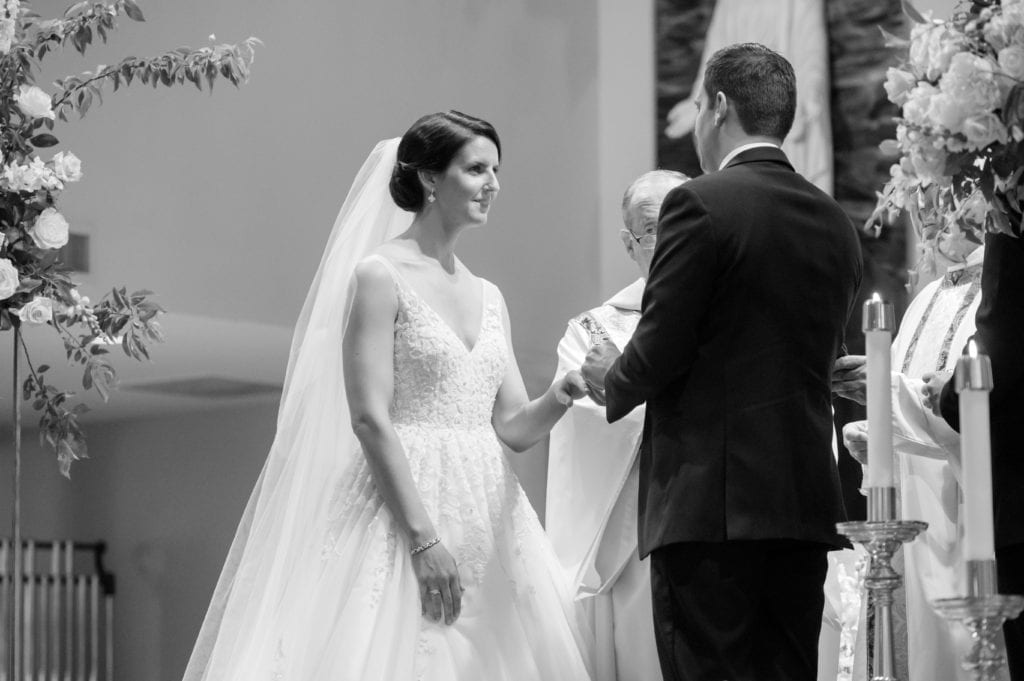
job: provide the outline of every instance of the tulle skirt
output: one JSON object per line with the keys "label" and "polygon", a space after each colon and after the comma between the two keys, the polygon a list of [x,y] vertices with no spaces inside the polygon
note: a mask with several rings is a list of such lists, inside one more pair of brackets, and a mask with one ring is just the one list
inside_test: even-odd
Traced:
{"label": "tulle skirt", "polygon": [[417,487],[442,540],[458,564],[464,591],[461,616],[454,624],[435,623],[422,616],[418,584],[413,571],[407,543],[377,491],[364,458],[360,455],[341,477],[330,502],[317,576],[308,583],[290,585],[272,636],[262,635],[239,663],[250,669],[236,678],[271,678],[277,681],[469,681],[588,681],[589,637],[550,544],[530,504],[508,464],[492,429],[454,429],[399,424],[395,426],[405,447]]}

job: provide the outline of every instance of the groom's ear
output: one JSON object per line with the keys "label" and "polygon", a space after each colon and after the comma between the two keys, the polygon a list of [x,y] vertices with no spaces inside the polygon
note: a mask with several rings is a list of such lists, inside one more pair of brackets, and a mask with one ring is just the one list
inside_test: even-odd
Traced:
{"label": "groom's ear", "polygon": [[730,107],[730,103],[723,92],[720,91],[716,93],[714,104],[714,115],[713,119],[716,126],[724,124]]}

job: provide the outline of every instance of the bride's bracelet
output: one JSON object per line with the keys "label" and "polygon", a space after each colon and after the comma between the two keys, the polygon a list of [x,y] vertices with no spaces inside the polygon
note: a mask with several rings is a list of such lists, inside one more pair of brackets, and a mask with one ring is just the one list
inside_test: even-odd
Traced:
{"label": "bride's bracelet", "polygon": [[427,550],[431,548],[441,542],[440,536],[414,547],[410,549],[410,555],[414,556]]}

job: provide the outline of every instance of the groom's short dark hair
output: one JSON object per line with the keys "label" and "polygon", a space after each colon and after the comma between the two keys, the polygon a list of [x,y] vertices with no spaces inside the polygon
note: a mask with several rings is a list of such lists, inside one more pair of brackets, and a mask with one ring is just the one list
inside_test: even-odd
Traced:
{"label": "groom's short dark hair", "polygon": [[721,91],[736,109],[743,130],[748,134],[784,139],[792,126],[796,108],[796,80],[792,65],[781,55],[759,43],[740,43],[723,48],[714,53],[706,65],[703,86],[708,99],[707,106],[714,106],[714,98]]}

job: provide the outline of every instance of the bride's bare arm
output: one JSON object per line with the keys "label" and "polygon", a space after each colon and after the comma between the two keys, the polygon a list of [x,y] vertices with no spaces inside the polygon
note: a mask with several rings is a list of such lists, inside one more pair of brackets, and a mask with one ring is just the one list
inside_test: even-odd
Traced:
{"label": "bride's bare arm", "polygon": [[[389,409],[393,393],[393,363],[394,325],[398,304],[391,276],[381,264],[370,261],[360,264],[355,271],[355,291],[343,344],[345,386],[353,429],[363,448],[375,485],[412,547],[425,546],[437,537],[435,528],[426,511],[412,477],[404,450],[390,419]],[[443,615],[449,625],[459,616],[462,591],[455,562],[441,542],[413,556],[413,566],[420,584],[423,613],[438,621]]]}
{"label": "bride's bare arm", "polygon": [[542,439],[562,416],[574,400],[586,395],[585,383],[577,370],[571,371],[554,381],[544,394],[534,400],[529,399],[512,347],[508,313],[502,300],[502,309],[509,360],[503,380],[497,395],[492,416],[492,424],[500,440],[513,451],[524,451]]}

